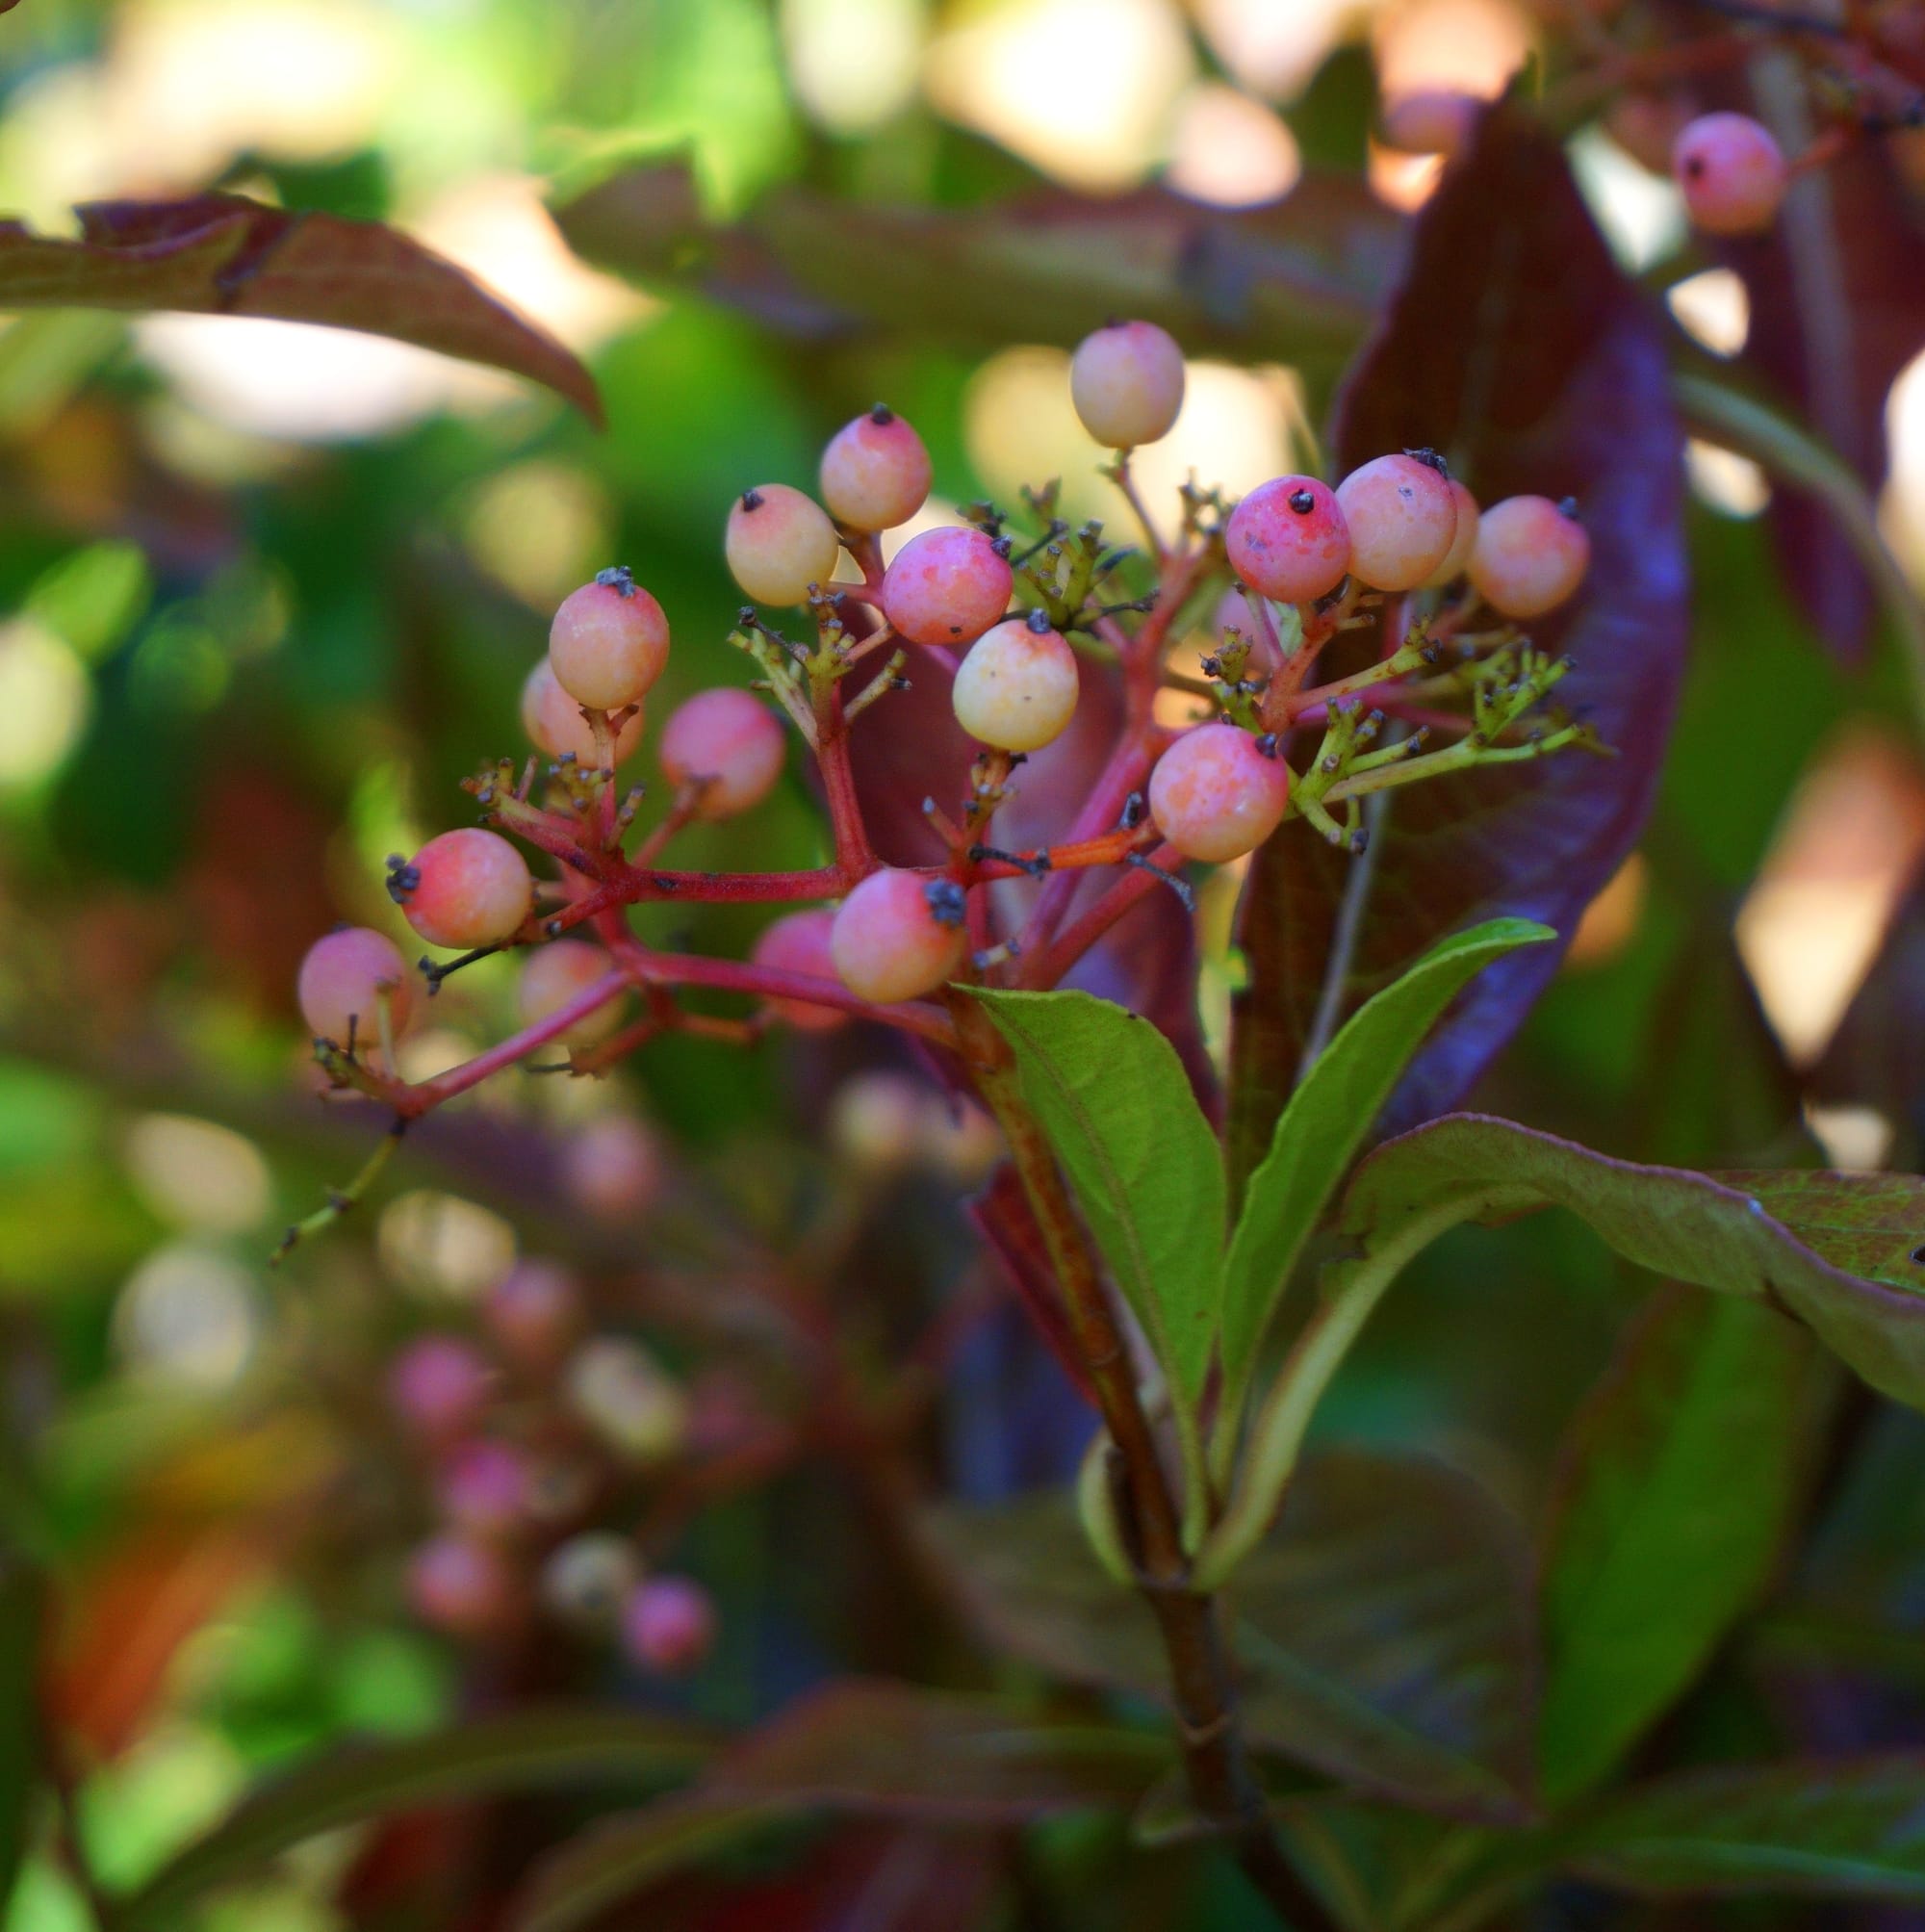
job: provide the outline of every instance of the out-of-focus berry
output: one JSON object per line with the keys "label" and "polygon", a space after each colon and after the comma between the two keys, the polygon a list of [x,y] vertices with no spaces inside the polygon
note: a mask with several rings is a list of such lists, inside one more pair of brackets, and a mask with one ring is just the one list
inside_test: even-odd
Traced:
{"label": "out-of-focus berry", "polygon": [[911,642],[928,645],[955,645],[975,639],[1000,619],[1008,607],[1014,580],[1009,560],[990,538],[973,528],[946,527],[923,532],[907,543],[887,566],[883,584],[884,609],[895,631]]}
{"label": "out-of-focus berry", "polygon": [[[834,913],[822,908],[812,908],[783,915],[762,931],[751,955],[753,965],[773,970],[805,974],[827,980],[837,980],[831,945]],[[770,1014],[797,1030],[808,1032],[829,1031],[844,1023],[849,1016],[840,1009],[797,999],[771,997],[766,1003]]]}
{"label": "out-of-focus berry", "polygon": [[575,1339],[582,1321],[582,1300],[575,1278],[555,1262],[540,1259],[520,1261],[488,1291],[481,1307],[488,1328],[505,1354],[528,1368],[545,1371],[559,1361]]}
{"label": "out-of-focus berry", "polygon": [[1443,562],[1425,580],[1424,587],[1439,588],[1449,585],[1465,573],[1476,545],[1481,519],[1480,509],[1476,498],[1462,483],[1452,477],[1450,486],[1456,509],[1455,534],[1451,546]]}
{"label": "out-of-focus berry", "polygon": [[557,683],[579,706],[610,712],[640,701],[657,680],[668,658],[671,632],[657,600],[635,582],[625,568],[601,572],[595,580],[571,593],[559,605],[550,630],[549,659]]}
{"label": "out-of-focus berry", "polygon": [[561,1185],[568,1198],[589,1214],[612,1225],[629,1224],[648,1214],[659,1197],[663,1176],[663,1156],[656,1136],[643,1123],[625,1113],[609,1113],[588,1122],[569,1139],[562,1150],[559,1161]]}
{"label": "out-of-focus berry", "polygon": [[645,1349],[625,1337],[602,1336],[585,1343],[568,1362],[564,1378],[569,1406],[606,1447],[626,1460],[646,1466],[677,1455],[686,1439],[687,1404],[682,1391]]}
{"label": "out-of-focus berry", "polygon": [[692,1580],[678,1576],[662,1576],[644,1581],[630,1595],[623,1610],[622,1625],[625,1646],[633,1660],[644,1668],[666,1675],[682,1675],[700,1666],[713,1646],[716,1631],[716,1612],[708,1591]]}
{"label": "out-of-focus berry", "polygon": [[[531,670],[524,684],[521,702],[521,723],[530,742],[553,760],[572,754],[578,765],[591,770],[599,767],[599,756],[592,731],[578,703],[560,686],[546,656]],[[638,706],[614,734],[613,752],[617,763],[631,755],[643,734],[645,715]]]}
{"label": "out-of-focus berry", "polygon": [[1672,154],[1672,170],[1693,224],[1709,233],[1728,235],[1760,232],[1772,224],[1784,199],[1790,175],[1783,153],[1769,130],[1748,116],[1726,112],[1702,116],[1681,131]]}
{"label": "out-of-focus berry", "polygon": [[391,1404],[400,1420],[419,1434],[436,1440],[468,1432],[485,1412],[493,1391],[494,1374],[484,1355],[469,1342],[452,1334],[424,1335],[403,1347],[391,1365],[388,1386]]}
{"label": "out-of-focus berry", "polygon": [[512,1573],[500,1555],[488,1543],[455,1532],[436,1536],[416,1549],[408,1563],[407,1593],[411,1607],[423,1622],[456,1636],[476,1636],[499,1630],[512,1615],[516,1593]]}
{"label": "out-of-focus berry", "polygon": [[840,544],[828,514],[803,492],[775,482],[746,491],[732,507],[727,524],[725,553],[729,568],[746,596],[755,603],[772,605],[804,604],[812,586],[828,584],[837,562]]}
{"label": "out-of-focus berry", "polygon": [[528,1514],[532,1488],[530,1466],[523,1453],[508,1443],[479,1437],[456,1448],[438,1475],[437,1499],[443,1516],[455,1528],[476,1537],[500,1537],[523,1526]]}
{"label": "out-of-focus berry", "polygon": [[1225,530],[1226,554],[1237,576],[1260,596],[1278,603],[1307,603],[1322,597],[1342,582],[1351,566],[1351,538],[1345,514],[1332,491],[1316,477],[1288,475],[1266,482],[1248,494],[1232,512]]}
{"label": "out-of-focus berry", "polygon": [[885,1004],[916,998],[935,990],[954,974],[967,947],[962,893],[952,882],[926,879],[912,872],[885,868],[862,880],[835,914],[831,932],[831,950],[836,973],[849,990],[867,1001]]}
{"label": "out-of-focus berry", "polygon": [[504,838],[485,829],[470,827],[449,831],[428,841],[408,863],[390,867],[389,889],[414,930],[430,944],[463,950],[495,944],[509,938],[526,918],[532,902],[532,878],[521,852]]}
{"label": "out-of-focus berry", "polygon": [[593,1633],[613,1632],[618,1626],[625,1604],[642,1580],[642,1562],[632,1543],[613,1532],[588,1532],[567,1539],[552,1552],[543,1565],[537,1588],[542,1603],[552,1615],[578,1629]]}
{"label": "out-of-focus berry", "polygon": [[1289,804],[1290,769],[1280,757],[1266,756],[1251,734],[1228,723],[1198,725],[1184,734],[1166,751],[1149,778],[1148,800],[1151,816],[1165,838],[1189,858],[1221,863],[1254,850],[1277,827]]}
{"label": "out-of-focus berry", "polygon": [[846,425],[827,445],[820,465],[820,491],[832,517],[848,528],[864,532],[882,531],[909,522],[926,502],[932,479],[931,459],[918,434],[907,421],[880,403],[873,410]]}
{"label": "out-of-focus berry", "polygon": [[1076,709],[1079,683],[1075,654],[1040,610],[992,626],[969,650],[951,687],[954,712],[964,732],[986,745],[1009,752],[1030,752],[1053,741],[1068,726]]}
{"label": "out-of-focus berry", "polygon": [[1073,405],[1084,426],[1098,443],[1125,450],[1160,440],[1175,425],[1186,391],[1182,350],[1168,333],[1151,322],[1117,320],[1091,333],[1078,347],[1071,360],[1070,381]]}
{"label": "out-of-focus berry", "polygon": [[1470,580],[1485,601],[1506,617],[1527,619],[1541,615],[1566,601],[1580,585],[1589,567],[1590,541],[1572,510],[1544,497],[1527,495],[1503,500],[1484,512],[1469,565]]}
{"label": "out-of-focus berry", "polygon": [[973,1187],[986,1180],[1004,1152],[1002,1135],[990,1116],[982,1108],[962,1097],[933,1093],[923,1110],[917,1136],[917,1149],[928,1168],[959,1187]]}
{"label": "out-of-focus berry", "polygon": [[916,1161],[925,1128],[927,1094],[921,1086],[901,1073],[882,1070],[860,1073],[841,1083],[831,1102],[827,1119],[829,1141],[837,1158],[859,1172],[874,1176],[897,1172]]}
{"label": "out-of-focus berry", "polygon": [[398,1037],[404,1031],[414,1009],[414,978],[401,953],[383,934],[369,928],[345,927],[316,940],[303,959],[297,978],[297,1000],[310,1033],[345,1046],[351,1038],[359,1048],[377,1043],[380,1036],[380,1000],[386,993],[393,1034]]}
{"label": "out-of-focus berry", "polygon": [[1437,571],[1450,552],[1456,529],[1456,503],[1448,475],[1439,465],[1416,455],[1392,453],[1365,464],[1342,480],[1335,494],[1350,534],[1350,573],[1367,587],[1393,592],[1415,588]]}
{"label": "out-of-focus berry", "polygon": [[1418,90],[1390,98],[1381,109],[1380,129],[1385,145],[1406,153],[1455,155],[1475,126],[1483,103],[1475,96],[1445,90]]}
{"label": "out-of-focus berry", "polygon": [[[615,970],[613,960],[603,948],[582,940],[560,939],[531,950],[524,957],[517,991],[517,1010],[524,1025],[531,1025],[549,1018],[587,989]],[[557,1037],[559,1044],[586,1050],[609,1037],[621,1024],[624,999],[618,994],[580,1018]]]}
{"label": "out-of-focus berry", "polygon": [[772,789],[783,767],[785,749],[783,728],[774,714],[747,690],[723,685],[698,693],[678,708],[665,724],[657,749],[662,770],[679,786],[698,780],[706,781],[695,809],[697,817],[713,821],[735,815],[755,806]]}

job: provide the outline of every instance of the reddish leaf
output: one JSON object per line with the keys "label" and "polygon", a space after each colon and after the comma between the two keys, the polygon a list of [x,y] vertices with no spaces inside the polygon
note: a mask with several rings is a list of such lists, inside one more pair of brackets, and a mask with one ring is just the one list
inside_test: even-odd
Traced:
{"label": "reddish leaf", "polygon": [[[1361,863],[1293,828],[1260,850],[1242,918],[1250,985],[1239,1004],[1233,1060],[1232,1157],[1245,1172],[1267,1145],[1332,982],[1331,1020],[1341,1020],[1448,931],[1502,914],[1541,920],[1568,938],[1581,911],[1631,847],[1648,811],[1679,684],[1686,623],[1686,570],[1681,521],[1680,433],[1672,408],[1662,332],[1644,301],[1618,271],[1571,178],[1558,142],[1520,108],[1488,113],[1472,149],[1449,173],[1420,220],[1408,277],[1347,385],[1335,436],[1342,469],[1387,451],[1424,444],[1444,451],[1483,502],[1520,491],[1578,498],[1594,547],[1590,579],[1570,609],[1536,629],[1543,644],[1568,649],[1578,665],[1558,695],[1621,754],[1611,760],[1572,753],[1393,793]],[[1455,1103],[1509,1037],[1557,964],[1557,946],[1527,949],[1481,974],[1413,1063],[1386,1111],[1385,1128],[1404,1128]]]}
{"label": "reddish leaf", "polygon": [[576,357],[444,258],[394,229],[321,212],[288,212],[229,194],[210,193],[172,203],[103,202],[81,207],[79,241],[36,236],[19,223],[0,223],[0,310],[46,307],[89,307],[126,311],[177,310],[306,322],[382,335],[531,378],[558,391],[599,425],[602,411],[593,379]]}
{"label": "reddish leaf", "polygon": [[996,1254],[1022,1305],[1065,1375],[1094,1408],[1096,1400],[1072,1332],[1042,1236],[1014,1168],[1006,1162],[997,1169],[985,1192],[969,1204],[968,1212],[978,1230]]}

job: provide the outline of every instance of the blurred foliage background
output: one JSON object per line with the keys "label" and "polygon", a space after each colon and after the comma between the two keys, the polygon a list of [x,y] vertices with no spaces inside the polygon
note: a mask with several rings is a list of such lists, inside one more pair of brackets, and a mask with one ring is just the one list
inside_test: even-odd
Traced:
{"label": "blurred foliage background", "polygon": [[[832,1286],[879,1327],[986,1289],[957,1207],[978,1157],[937,1135],[910,1161],[869,1164],[822,1129],[839,1080],[887,1059],[880,1044],[662,1043],[611,1080],[497,1082],[409,1146],[367,1216],[270,1275],[272,1240],[356,1162],[368,1130],[317,1098],[291,991],[302,949],[340,918],[400,929],[380,889],[381,858],[468,815],[457,779],[521,745],[516,699],[558,597],[609,559],[629,561],[670,611],[678,646],[659,702],[747,671],[723,641],[737,603],[719,553],[728,500],[754,481],[809,482],[826,435],[880,396],[917,423],[948,505],[1062,474],[1072,508],[1116,513],[1065,398],[1065,358],[1010,313],[1001,348],[945,347],[939,276],[914,294],[932,324],[853,344],[783,334],[697,298],[643,294],[572,257],[544,210],[629,161],[684,153],[717,219],[795,180],[840,199],[971,206],[1043,183],[1111,193],[1158,177],[1198,200],[1235,205],[1285,193],[1306,165],[1360,173],[1389,210],[1421,202],[1432,169],[1369,141],[1373,90],[1436,85],[1491,94],[1536,61],[1560,11],[1508,0],[1031,0],[937,6],[914,0],[28,0],[0,19],[0,206],[57,233],[78,201],[231,187],[280,204],[389,220],[439,247],[585,356],[604,392],[607,433],[512,379],[369,337],[246,320],[39,312],[0,327],[0,1481],[10,1540],[67,1577],[51,1676],[79,1827],[105,1881],[135,1882],[264,1768],[349,1731],[418,1729],[486,1689],[488,1670],[409,1622],[398,1566],[425,1507],[367,1390],[409,1332],[456,1324],[519,1251],[578,1270],[611,1324],[670,1310],[670,1357],[686,1369],[688,1285],[837,1214]],[[1616,1154],[1715,1165],[1916,1162],[1924,1096],[1902,1070],[1828,1050],[1856,995],[1916,999],[1872,971],[1925,851],[1925,769],[1889,642],[1854,666],[1829,655],[1784,590],[1765,531],[1769,484],[1743,459],[1693,446],[1695,628],[1689,683],[1650,837],[1593,908],[1559,977],[1482,1099]],[[1533,1515],[1564,1427],[1642,1291],[1573,1226],[1446,1243],[1346,1372],[1329,1426],[1439,1455]],[[917,1642],[870,1604],[839,1475],[801,1469],[702,1513],[673,1546],[724,1604],[722,1647],[694,1683],[666,1691],[598,1652],[553,1667],[573,1684],[741,1720],[833,1667],[882,1666]],[[986,1495],[1066,1467],[1084,1425],[996,1312],[968,1337],[934,1428],[955,1487]],[[1176,431],[1141,465],[1154,501],[1191,471],[1234,492],[1315,455],[1331,372],[1200,360]],[[1712,354],[1743,340],[1742,291],[1691,254],[1671,186],[1592,125],[1572,152],[1611,243]],[[347,1924],[337,1881],[366,1847],[339,1841],[192,1922],[279,1932]],[[760,812],[693,837],[687,863],[759,868],[817,863],[817,816],[799,775]],[[451,1064],[510,1027],[511,979],[492,962],[452,983],[406,1051],[413,1074]],[[1925,367],[1894,387],[1887,527],[1925,577]],[[8,1932],[64,1932],[88,1920],[56,1861],[31,1851]],[[739,953],[760,921],[751,908],[649,908],[691,950]],[[1219,1046],[1235,966],[1219,903],[1203,992]],[[1716,1681],[1678,1720],[1707,1733],[1761,1720]],[[1913,1467],[1916,1423],[1876,1419],[1886,1453]],[[1119,1886],[1116,1845],[1064,1854]],[[1881,1587],[1916,1599],[1918,1546]],[[1234,1898],[1190,1921],[1238,1923]]]}

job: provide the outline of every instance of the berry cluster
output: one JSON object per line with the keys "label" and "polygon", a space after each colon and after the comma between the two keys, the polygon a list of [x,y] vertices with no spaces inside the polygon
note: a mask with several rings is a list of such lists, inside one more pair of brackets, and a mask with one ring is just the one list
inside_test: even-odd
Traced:
{"label": "berry cluster", "polygon": [[[484,952],[520,948],[519,1033],[463,1066],[421,1083],[398,1078],[394,1043],[424,1001],[398,947],[373,930],[342,930],[319,941],[301,970],[300,1002],[329,1078],[392,1107],[398,1127],[510,1065],[559,1048],[575,1072],[598,1072],[657,1033],[678,1028],[748,1042],[773,1026],[823,1031],[861,1015],[943,1043],[958,1038],[953,981],[1048,988],[1159,886],[1189,899],[1183,865],[1242,860],[1295,816],[1333,842],[1361,850],[1360,802],[1373,791],[1585,741],[1581,728],[1543,705],[1565,669],[1518,629],[1574,597],[1588,570],[1589,543],[1575,504],[1521,495],[1485,509],[1430,450],[1386,452],[1331,486],[1311,476],[1280,476],[1234,503],[1194,483],[1180,494],[1178,533],[1167,541],[1134,487],[1129,450],[1168,432],[1184,401],[1184,358],[1161,327],[1133,321],[1099,327],[1074,354],[1071,397],[1089,431],[1116,453],[1106,471],[1143,528],[1136,547],[1057,515],[1057,486],[1025,493],[1023,526],[986,502],[886,547],[883,535],[926,512],[933,466],[912,425],[881,406],[843,426],[823,451],[818,500],[780,482],[746,489],[728,514],[723,553],[748,602],[731,639],[760,671],[756,686],[701,690],[668,714],[654,739],[666,808],[638,835],[647,787],[618,778],[642,746],[644,710],[672,653],[668,617],[627,569],[608,569],[564,600],[523,694],[523,722],[539,757],[495,764],[468,783],[486,817],[391,862],[388,888],[418,937],[459,957],[420,965],[427,990]],[[956,723],[981,748],[960,795],[923,808],[948,857],[912,868],[877,861],[855,780],[869,713],[912,677],[947,683]],[[783,779],[790,729],[812,758],[827,816],[825,863],[802,872],[726,874],[673,869],[666,853],[684,826],[749,812]],[[1091,678],[1120,686],[1122,725],[1055,842],[1012,851],[995,835],[1022,765],[1063,739]],[[627,906],[667,900],[792,902],[739,962],[659,951],[631,933]],[[754,1003],[736,1019],[684,1008],[681,988],[732,990]],[[1198,679],[1170,660],[1219,612]],[[1313,683],[1324,648],[1340,638],[1359,670]],[[1203,703],[1187,726],[1168,722],[1187,695]],[[523,848],[547,861],[538,882]]]}

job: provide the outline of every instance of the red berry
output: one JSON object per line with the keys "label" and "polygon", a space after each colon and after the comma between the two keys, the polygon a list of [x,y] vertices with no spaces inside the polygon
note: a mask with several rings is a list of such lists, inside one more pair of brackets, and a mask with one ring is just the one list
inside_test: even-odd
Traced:
{"label": "red berry", "polygon": [[1219,721],[1197,726],[1185,733],[1165,752],[1151,775],[1147,795],[1151,816],[1165,838],[1189,858],[1220,863],[1256,849],[1279,824],[1290,801],[1290,770],[1282,758],[1264,755],[1251,733]]}
{"label": "red berry", "polygon": [[834,914],[830,944],[836,973],[849,990],[867,1001],[887,1004],[915,998],[934,991],[954,974],[967,947],[962,890],[953,882],[928,879],[911,871],[884,868],[863,879]]}
{"label": "red berry", "polygon": [[502,1352],[530,1369],[545,1370],[558,1361],[576,1337],[582,1318],[581,1297],[572,1275],[552,1261],[531,1259],[521,1261],[488,1291],[482,1309],[484,1320]]}
{"label": "red berry", "polygon": [[751,693],[729,686],[706,689],[684,702],[666,721],[657,751],[663,771],[678,786],[705,781],[694,813],[703,820],[720,820],[747,811],[767,795],[783,770],[786,751],[783,730],[775,715]]}
{"label": "red berry", "polygon": [[460,1446],[442,1469],[436,1489],[440,1511],[451,1526],[478,1537],[498,1537],[516,1530],[526,1519],[535,1482],[526,1457],[510,1444],[480,1438]]}
{"label": "red berry", "polygon": [[[524,684],[521,702],[521,720],[528,740],[553,760],[572,754],[578,765],[594,770],[600,762],[593,733],[578,704],[560,685],[546,656],[531,670]],[[617,763],[630,755],[642,736],[645,713],[638,705],[614,734],[613,752]]]}
{"label": "red berry", "polygon": [[1590,564],[1589,536],[1571,510],[1543,497],[1526,495],[1503,500],[1484,512],[1469,565],[1470,580],[1480,595],[1502,615],[1520,620],[1537,617],[1566,601],[1581,583]]}
{"label": "red berry", "polygon": [[1069,724],[1076,708],[1079,683],[1075,654],[1039,610],[1024,618],[1011,618],[990,628],[970,649],[953,681],[952,703],[957,720],[967,734],[987,745],[1009,752],[1032,752],[1054,740]]}
{"label": "red berry", "polygon": [[914,429],[905,420],[881,404],[848,424],[827,445],[820,465],[820,492],[833,518],[849,528],[871,533],[891,528],[911,521],[928,497],[933,472],[927,450]]}
{"label": "red berry", "polygon": [[676,1676],[693,1670],[706,1659],[714,1642],[717,1616],[709,1593],[692,1580],[673,1575],[646,1580],[632,1593],[623,1610],[624,1644],[635,1662],[648,1669]]}
{"label": "red berry", "polygon": [[755,603],[786,606],[806,602],[811,586],[828,583],[834,572],[840,544],[827,513],[804,493],[783,484],[765,484],[745,492],[732,508],[726,528],[725,553],[729,568],[745,594]]}
{"label": "red berry", "polygon": [[1673,150],[1672,168],[1693,224],[1707,232],[1724,235],[1759,232],[1772,224],[1784,200],[1790,178],[1784,155],[1770,132],[1754,118],[1736,113],[1717,113],[1699,117],[1681,129]]}
{"label": "red berry", "polygon": [[495,1377],[487,1361],[471,1343],[451,1335],[426,1335],[410,1344],[394,1359],[387,1385],[391,1404],[400,1421],[424,1437],[441,1438],[464,1432],[478,1421],[490,1400]]}
{"label": "red berry", "polygon": [[612,1113],[590,1121],[567,1142],[560,1156],[560,1175],[564,1191],[573,1201],[598,1219],[618,1225],[630,1224],[646,1215],[658,1198],[663,1179],[663,1155],[654,1133],[628,1114]]}
{"label": "red berry", "polygon": [[380,1036],[380,1000],[386,993],[392,1033],[398,1038],[405,1028],[414,1007],[414,979],[401,953],[384,935],[372,929],[348,927],[327,934],[311,947],[301,963],[297,982],[297,1002],[311,1034],[346,1045],[351,1038],[358,1047],[378,1043]]}
{"label": "red berry", "polygon": [[478,1636],[500,1628],[511,1614],[515,1595],[512,1576],[500,1556],[487,1544],[462,1534],[449,1533],[421,1545],[409,1559],[407,1593],[416,1614],[425,1623],[456,1636]]}
{"label": "red berry", "polygon": [[972,528],[947,527],[923,532],[905,545],[886,568],[883,588],[884,611],[898,633],[912,642],[928,645],[953,645],[974,640],[1003,616],[1013,589],[1013,573],[1005,555],[986,534]]}
{"label": "red berry", "polygon": [[[796,912],[776,920],[759,935],[752,954],[752,964],[770,969],[808,975],[835,982],[837,978],[830,942],[834,914],[825,909],[816,908]],[[766,1003],[771,1015],[800,1031],[828,1031],[840,1025],[850,1017],[840,1009],[798,999],[772,997]]]}
{"label": "red berry", "polygon": [[1231,514],[1225,532],[1228,559],[1240,580],[1270,601],[1294,604],[1312,602],[1337,588],[1350,569],[1351,544],[1347,519],[1334,494],[1321,481],[1304,476],[1287,476],[1265,482],[1245,498]]}
{"label": "red berry", "polygon": [[602,571],[595,580],[571,593],[558,607],[550,631],[549,657],[553,675],[563,690],[580,706],[610,712],[639,701],[655,683],[666,663],[670,643],[669,626],[658,602],[622,567]]}
{"label": "red berry", "polygon": [[1155,442],[1168,433],[1180,414],[1185,389],[1185,368],[1180,347],[1162,327],[1142,321],[1116,321],[1085,337],[1072,357],[1070,372],[1071,395],[1076,413],[1093,439],[1109,447],[1125,449]]}
{"label": "red berry", "polygon": [[[523,961],[517,993],[518,1013],[524,1025],[530,1025],[548,1018],[586,989],[614,970],[614,962],[603,948],[585,941],[563,939],[531,950]],[[611,1036],[623,1018],[623,1000],[619,993],[576,1021],[557,1039],[563,1046],[587,1049]]]}
{"label": "red berry", "polygon": [[1460,482],[1452,477],[1450,486],[1456,508],[1455,533],[1450,549],[1443,562],[1426,580],[1424,587],[1442,588],[1456,580],[1466,570],[1476,541],[1480,521],[1480,510],[1475,496]]}
{"label": "red berry", "polygon": [[527,917],[532,900],[532,879],[519,850],[494,832],[473,827],[453,830],[429,840],[408,863],[391,866],[389,889],[413,929],[432,945],[464,950],[491,945],[507,940]]}
{"label": "red berry", "polygon": [[1334,493],[1351,535],[1351,574],[1367,587],[1393,592],[1415,588],[1438,570],[1450,552],[1456,530],[1456,506],[1447,473],[1430,462],[1410,454],[1391,454],[1363,465],[1343,480]]}

